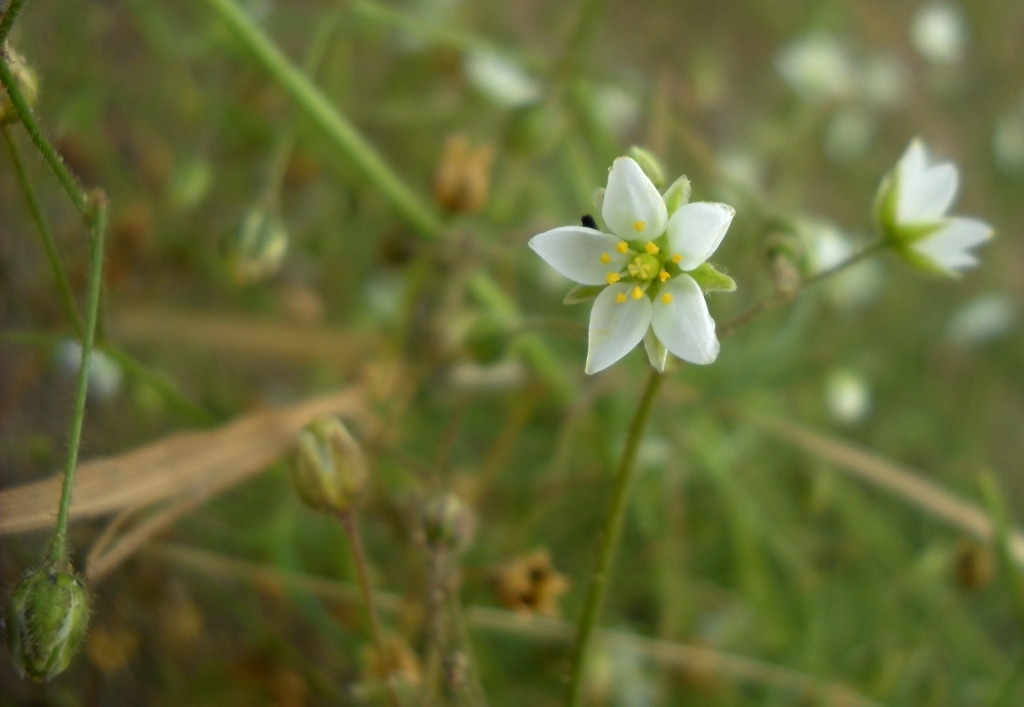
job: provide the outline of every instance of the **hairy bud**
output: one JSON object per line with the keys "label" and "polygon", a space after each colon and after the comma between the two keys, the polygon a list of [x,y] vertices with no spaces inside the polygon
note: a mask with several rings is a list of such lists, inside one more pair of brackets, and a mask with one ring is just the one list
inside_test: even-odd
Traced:
{"label": "hairy bud", "polygon": [[240,285],[259,281],[277,272],[288,249],[289,237],[283,223],[272,211],[262,207],[254,207],[245,214],[229,245],[228,262],[233,277]]}
{"label": "hairy bud", "polygon": [[474,534],[476,521],[474,513],[456,494],[448,492],[440,494],[429,499],[422,506],[422,517],[424,530],[428,543],[435,547],[442,547],[458,552],[465,550],[471,542]]}
{"label": "hairy bud", "polygon": [[637,146],[633,146],[627,151],[627,155],[637,163],[654,185],[660,189],[664,186],[665,180],[665,172],[659,161],[649,150]]}
{"label": "hairy bud", "polygon": [[16,670],[23,677],[28,676],[38,681],[48,680],[61,673],[68,665],[76,653],[87,629],[89,618],[88,592],[82,580],[70,572],[49,564],[28,574],[15,588],[10,598],[7,610],[7,640]]}
{"label": "hairy bud", "polygon": [[[34,105],[38,96],[38,80],[35,72],[26,62],[23,57],[8,44],[4,48],[3,54],[25,100],[30,107]],[[0,90],[0,124],[5,124],[15,122],[19,120],[18,116],[6,91]]]}
{"label": "hairy bud", "polygon": [[296,453],[291,474],[295,489],[304,502],[312,508],[325,511],[346,511],[358,502],[366,488],[368,476],[366,461],[360,446],[340,419],[334,416],[324,416],[308,424],[299,434]]}

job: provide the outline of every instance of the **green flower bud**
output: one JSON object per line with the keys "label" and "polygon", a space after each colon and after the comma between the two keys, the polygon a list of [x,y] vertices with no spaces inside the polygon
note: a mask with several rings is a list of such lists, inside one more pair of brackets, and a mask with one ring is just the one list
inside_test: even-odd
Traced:
{"label": "green flower bud", "polygon": [[456,494],[448,492],[437,495],[427,500],[422,506],[422,521],[428,543],[434,547],[451,549],[456,552],[460,552],[467,548],[472,540],[476,523],[474,514]]}
{"label": "green flower bud", "polygon": [[[36,74],[28,65],[20,54],[8,45],[4,46],[4,56],[26,102],[30,107],[34,105],[38,96],[38,82]],[[0,90],[0,124],[16,123],[19,119],[8,96],[6,91]]]}
{"label": "green flower bud", "polygon": [[229,247],[228,262],[232,275],[238,284],[247,284],[259,281],[277,272],[287,251],[289,240],[288,234],[281,220],[270,210],[260,207],[254,207],[246,213],[234,235]]}
{"label": "green flower bud", "polygon": [[500,360],[506,355],[510,340],[510,329],[507,323],[503,318],[491,315],[482,315],[471,325],[465,337],[464,344],[466,351],[473,360],[482,365],[492,364]]}
{"label": "green flower bud", "polygon": [[636,162],[651,181],[658,189],[662,188],[665,182],[665,171],[655,156],[649,151],[638,146],[633,146],[627,151],[627,155]]}
{"label": "green flower bud", "polygon": [[729,276],[719,271],[710,262],[706,262],[686,274],[694,279],[705,293],[714,292],[732,292],[736,290],[737,286],[734,280]]}
{"label": "green flower bud", "polygon": [[669,218],[682,206],[688,203],[691,195],[691,185],[690,181],[686,175],[682,175],[665,191],[664,198]]}
{"label": "green flower bud", "polygon": [[15,588],[10,598],[7,610],[7,638],[15,668],[22,677],[28,676],[36,680],[48,680],[59,674],[66,668],[77,651],[86,631],[89,619],[89,599],[87,589],[80,578],[54,564],[49,564],[25,576]]}
{"label": "green flower bud", "polygon": [[331,414],[310,422],[299,434],[291,476],[295,489],[304,502],[312,508],[325,511],[346,511],[359,501],[367,485],[368,474],[366,461],[360,446],[340,419]]}

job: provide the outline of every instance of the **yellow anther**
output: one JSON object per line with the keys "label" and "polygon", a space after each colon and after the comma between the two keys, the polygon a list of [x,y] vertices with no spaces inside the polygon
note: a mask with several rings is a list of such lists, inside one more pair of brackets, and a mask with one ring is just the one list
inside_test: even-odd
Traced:
{"label": "yellow anther", "polygon": [[611,259],[611,257],[609,253],[605,252],[600,255],[600,262],[604,264],[606,264],[610,263]]}
{"label": "yellow anther", "polygon": [[677,253],[672,256],[672,261],[677,264],[681,262],[682,258],[683,257],[679,254]]}
{"label": "yellow anther", "polygon": [[640,299],[643,295],[643,291],[637,286],[635,286],[631,293],[632,299],[636,300]]}
{"label": "yellow anther", "polygon": [[670,304],[672,301],[672,296],[670,293],[666,292],[661,295],[661,301],[665,304]]}
{"label": "yellow anther", "polygon": [[619,304],[626,302],[627,298],[626,294],[621,292],[617,294],[615,299],[616,303],[621,303]]}
{"label": "yellow anther", "polygon": [[624,254],[628,251],[628,243],[625,241],[620,241],[616,247],[616,249],[619,253]]}
{"label": "yellow anther", "polygon": [[660,248],[652,242],[650,240],[646,245],[646,253],[653,255],[659,252]]}
{"label": "yellow anther", "polygon": [[614,272],[609,272],[607,275],[606,280],[609,285],[614,284],[620,280],[620,275]]}
{"label": "yellow anther", "polygon": [[668,278],[669,280],[670,275],[667,271],[663,270],[659,272],[659,277],[661,281],[661,282],[665,282]]}
{"label": "yellow anther", "polygon": [[642,232],[646,225],[644,221],[636,221],[633,225],[634,230],[638,232]]}

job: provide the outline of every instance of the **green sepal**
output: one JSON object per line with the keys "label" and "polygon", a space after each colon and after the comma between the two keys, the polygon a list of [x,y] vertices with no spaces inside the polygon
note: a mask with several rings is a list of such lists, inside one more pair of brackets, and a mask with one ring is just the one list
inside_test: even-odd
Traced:
{"label": "green sepal", "polygon": [[960,278],[962,274],[957,271],[942,267],[929,258],[919,253],[907,244],[899,243],[893,245],[896,251],[905,262],[915,268],[931,274],[940,275],[956,279]]}
{"label": "green sepal", "polygon": [[657,159],[651,152],[644,148],[637,146],[631,146],[627,152],[627,156],[633,159],[656,187],[660,189],[665,181],[665,173],[663,168]]}
{"label": "green sepal", "polygon": [[682,206],[688,203],[691,196],[691,185],[690,181],[686,175],[681,175],[665,192],[663,198],[666,205],[668,217],[670,217]]}
{"label": "green sepal", "polygon": [[583,285],[576,285],[565,297],[562,303],[568,305],[586,302],[595,299],[598,295],[607,286],[601,285],[597,286]]}
{"label": "green sepal", "polygon": [[705,262],[693,270],[686,273],[695,280],[705,293],[712,292],[734,292],[737,288],[736,282],[729,276],[719,271],[709,262]]}

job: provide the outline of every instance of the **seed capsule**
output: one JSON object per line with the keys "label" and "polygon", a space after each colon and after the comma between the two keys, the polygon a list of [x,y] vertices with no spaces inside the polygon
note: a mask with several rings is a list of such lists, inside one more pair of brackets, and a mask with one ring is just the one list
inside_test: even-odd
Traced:
{"label": "seed capsule", "polygon": [[366,488],[368,476],[366,460],[359,444],[351,435],[342,421],[334,416],[324,416],[310,423],[300,432],[291,476],[295,489],[304,502],[312,508],[325,511],[346,511],[358,502]]}
{"label": "seed capsule", "polygon": [[234,235],[229,247],[228,261],[233,278],[240,284],[247,284],[262,280],[277,272],[280,267],[288,248],[289,236],[281,220],[270,210],[260,207],[254,207],[247,212]]}
{"label": "seed capsule", "polygon": [[[31,107],[35,104],[38,96],[38,82],[36,74],[33,69],[29,66],[21,55],[7,44],[4,48],[3,54],[23,96],[27,104]],[[8,96],[6,91],[0,90],[0,124],[16,123],[19,119]]]}
{"label": "seed capsule", "polygon": [[14,589],[7,607],[7,639],[15,668],[22,677],[28,676],[39,681],[50,680],[66,668],[76,653],[87,629],[89,618],[89,599],[87,590],[82,580],[70,572],[49,564],[28,574]]}
{"label": "seed capsule", "polygon": [[432,497],[423,504],[422,511],[423,525],[427,540],[433,547],[444,547],[461,553],[470,544],[475,530],[476,520],[472,511],[456,494],[448,492]]}

